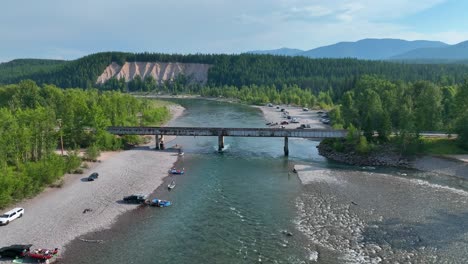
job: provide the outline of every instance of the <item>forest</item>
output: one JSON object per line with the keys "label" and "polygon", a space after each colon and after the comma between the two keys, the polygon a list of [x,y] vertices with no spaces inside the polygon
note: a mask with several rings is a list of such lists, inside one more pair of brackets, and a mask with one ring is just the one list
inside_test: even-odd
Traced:
{"label": "forest", "polygon": [[247,54],[233,55],[199,54],[186,55],[176,54],[144,53],[103,52],[90,55],[71,61],[57,61],[35,60],[34,67],[24,61],[14,61],[0,64],[0,84],[7,84],[16,83],[24,79],[30,79],[39,84],[53,84],[61,88],[70,87],[108,89],[128,89],[115,80],[101,87],[95,85],[97,78],[112,61],[121,65],[126,62],[165,62],[204,63],[213,65],[210,69],[208,75],[208,85],[219,87],[226,85],[239,87],[253,85],[275,86],[280,89],[283,85],[291,86],[296,85],[302,89],[309,90],[317,94],[321,91],[333,90],[335,100],[355,86],[355,82],[363,75],[375,75],[390,81],[416,82],[422,80],[428,81],[442,85],[449,85],[460,84],[467,77],[468,65],[454,64],[411,64],[398,62],[370,61],[351,59],[312,59],[304,57],[295,57]]}
{"label": "forest", "polygon": [[[85,158],[94,159],[97,151],[102,150],[114,150],[122,148],[126,144],[133,144],[137,139],[133,137],[116,137],[106,131],[106,127],[114,125],[120,126],[141,124],[152,125],[160,124],[169,118],[169,110],[163,106],[159,107],[152,101],[137,99],[130,95],[112,91],[102,92],[95,89],[61,89],[51,85],[38,86],[34,81],[26,80],[17,84],[0,86],[0,209],[12,202],[26,197],[30,197],[59,180],[65,173],[75,171],[81,164],[81,159],[76,151],[81,148],[88,148]],[[60,138],[62,138],[67,155],[60,155]]]}
{"label": "forest", "polygon": [[[466,80],[468,65],[440,64],[435,65],[395,63],[349,59],[311,59],[300,57],[289,57],[245,54],[239,55],[174,55],[143,53],[137,54],[114,52],[106,52],[87,56],[74,61],[32,60],[17,60],[0,64],[0,110],[0,208],[14,201],[31,196],[60,179],[64,173],[76,170],[82,162],[76,151],[70,151],[64,156],[57,154],[61,137],[67,150],[87,149],[87,156],[92,159],[99,150],[113,150],[137,143],[140,138],[131,136],[116,137],[105,131],[106,126],[158,125],[169,117],[168,109],[152,101],[137,99],[126,92],[147,92],[173,94],[185,93],[216,97],[236,98],[250,104],[282,103],[328,110],[334,128],[344,128],[350,131],[347,141],[352,143],[360,153],[366,153],[375,145],[391,142],[408,154],[420,143],[420,133],[424,131],[441,131],[458,135],[457,142],[458,146],[468,151],[468,84]],[[129,82],[113,78],[100,87],[95,85],[96,79],[111,62],[122,63],[126,61],[145,61],[207,63],[214,66],[210,68],[207,86],[190,85],[187,76],[180,76],[170,82],[159,84],[151,77],[143,79],[138,77]],[[337,149],[341,148],[340,142],[332,142]]]}
{"label": "forest", "polygon": [[364,75],[357,80],[352,88],[337,98],[332,89],[317,94],[312,91],[301,89],[296,85],[290,86],[284,85],[279,89],[273,85],[269,86],[261,86],[251,85],[238,88],[234,86],[212,87],[202,87],[198,93],[204,96],[235,98],[249,104],[265,104],[270,102],[276,104],[288,104],[329,110],[333,128],[338,129],[349,129],[354,135],[362,131],[363,137],[356,136],[355,144],[382,143],[393,141],[404,151],[418,151],[412,149],[420,143],[420,133],[427,131],[437,131],[458,135],[457,141],[459,146],[468,151],[468,81],[458,85],[442,85],[426,81],[406,82],[400,81],[392,82],[374,75]]}

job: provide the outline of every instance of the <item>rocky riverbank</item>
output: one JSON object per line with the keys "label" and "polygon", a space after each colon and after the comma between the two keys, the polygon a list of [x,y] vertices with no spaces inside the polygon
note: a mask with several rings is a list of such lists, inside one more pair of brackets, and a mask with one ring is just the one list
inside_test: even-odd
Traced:
{"label": "rocky riverbank", "polygon": [[335,150],[332,145],[326,142],[327,141],[322,141],[317,147],[320,155],[334,161],[340,162],[351,165],[364,166],[381,166],[402,167],[407,168],[410,166],[410,162],[408,158],[403,156],[399,153],[391,146],[387,145],[379,146],[379,149],[374,150],[367,154],[361,154],[357,153],[354,149],[346,148],[344,150],[340,151]]}

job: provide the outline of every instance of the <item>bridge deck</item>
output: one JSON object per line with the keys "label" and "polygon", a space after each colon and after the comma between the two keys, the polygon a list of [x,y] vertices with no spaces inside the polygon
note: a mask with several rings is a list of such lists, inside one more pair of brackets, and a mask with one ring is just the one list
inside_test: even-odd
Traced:
{"label": "bridge deck", "polygon": [[113,134],[120,135],[164,135],[187,136],[223,136],[246,137],[288,137],[311,138],[342,138],[347,136],[347,130],[335,130],[313,129],[293,129],[271,128],[235,128],[197,127],[108,127],[107,131]]}

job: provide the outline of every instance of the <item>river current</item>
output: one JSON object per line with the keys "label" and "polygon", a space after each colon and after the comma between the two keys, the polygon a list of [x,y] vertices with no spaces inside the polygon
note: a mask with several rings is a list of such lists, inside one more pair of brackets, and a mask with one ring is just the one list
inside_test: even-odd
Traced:
{"label": "river current", "polygon": [[[67,249],[65,263],[235,263],[468,263],[468,203],[467,180],[423,172],[351,167],[333,163],[318,155],[316,148],[319,142],[301,139],[290,139],[290,157],[283,157],[283,138],[225,138],[226,152],[217,154],[217,137],[179,137],[168,145],[182,145],[185,153],[175,166],[185,168],[187,174],[167,177],[165,184],[156,190],[155,196],[172,201],[172,206],[167,208],[154,208],[142,207],[123,215],[111,229],[87,235],[86,239],[103,240],[101,244],[86,243],[76,240]],[[170,126],[265,127],[260,110],[243,105],[203,100],[185,99],[176,101],[187,109],[183,115]],[[306,170],[314,171],[303,178],[304,184],[291,170],[296,163]],[[171,193],[164,187],[173,179],[178,184]]]}

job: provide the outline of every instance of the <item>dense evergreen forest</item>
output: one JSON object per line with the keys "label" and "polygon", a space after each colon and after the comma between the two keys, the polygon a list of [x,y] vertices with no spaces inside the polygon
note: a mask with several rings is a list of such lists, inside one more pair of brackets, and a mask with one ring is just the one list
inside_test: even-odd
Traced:
{"label": "dense evergreen forest", "polygon": [[[349,59],[311,59],[300,57],[289,57],[245,54],[241,55],[196,55],[137,54],[114,52],[107,52],[87,56],[74,61],[34,60],[17,60],[0,65],[0,105],[0,208],[17,199],[31,196],[58,179],[65,173],[76,169],[82,162],[74,151],[65,156],[55,154],[61,137],[66,149],[88,148],[89,157],[101,149],[120,149],[125,143],[134,144],[139,138],[129,136],[118,138],[104,131],[107,126],[118,125],[157,124],[168,118],[170,112],[164,107],[157,107],[154,102],[138,99],[120,92],[135,92],[192,93],[207,96],[235,98],[250,104],[280,103],[328,109],[334,128],[347,128],[350,132],[347,142],[354,145],[359,153],[365,153],[372,149],[372,145],[392,141],[404,151],[412,149],[420,141],[419,132],[439,130],[458,134],[458,145],[468,150],[468,84],[465,80],[468,72],[468,65],[440,64],[436,65],[416,64],[407,64]],[[214,65],[210,68],[207,86],[189,85],[186,76],[179,76],[176,80],[159,85],[152,77],[144,79],[137,77],[127,84],[124,80],[112,79],[102,86],[95,86],[96,79],[112,61],[121,64],[128,61],[205,63]],[[334,147],[340,150],[342,142],[334,141]],[[87,89],[61,89],[56,87],[78,87]]]}
{"label": "dense evergreen forest", "polygon": [[16,83],[23,79],[27,79],[27,76],[31,76],[33,74],[46,74],[51,71],[55,70],[62,65],[66,64],[66,61],[57,60],[35,59],[18,59],[5,63],[0,63],[0,84],[5,84]]}
{"label": "dense evergreen forest", "polygon": [[[0,64],[0,83],[6,84],[19,82],[23,79],[31,79],[40,84],[52,84],[62,87],[74,87],[87,88],[94,87],[97,78],[111,62],[116,62],[121,65],[125,62],[167,62],[204,63],[214,65],[209,69],[208,85],[220,87],[226,85],[240,87],[244,85],[273,85],[279,89],[284,85],[290,86],[295,85],[305,90],[310,90],[316,94],[322,91],[333,90],[334,99],[338,98],[347,91],[354,87],[356,81],[363,75],[376,75],[391,81],[397,81],[412,82],[424,80],[443,85],[459,84],[467,77],[468,65],[444,64],[411,64],[394,62],[368,61],[353,59],[312,59],[304,57],[295,57],[247,54],[235,55],[220,55],[198,54],[188,55],[149,53],[142,53],[138,54],[117,52],[106,52],[90,55],[70,62],[43,61],[43,69],[31,71],[28,64],[16,65],[14,72],[6,73],[3,68],[10,67],[12,62]],[[119,89],[118,80],[114,80],[114,84],[101,87],[108,89]]]}
{"label": "dense evergreen forest", "polygon": [[70,152],[65,157],[55,153],[60,145],[60,138],[63,138],[64,146],[67,150],[82,148],[88,148],[87,155],[91,160],[99,149],[119,149],[127,142],[134,143],[135,137],[116,137],[105,131],[107,126],[116,125],[159,124],[169,118],[169,110],[165,107],[156,107],[152,101],[137,99],[132,96],[113,91],[101,92],[95,89],[82,90],[78,89],[61,89],[51,85],[38,86],[32,81],[27,80],[13,85],[0,86],[0,208],[15,200],[31,196],[40,191],[44,186],[52,184],[65,173],[74,170],[82,163],[76,152]]}

